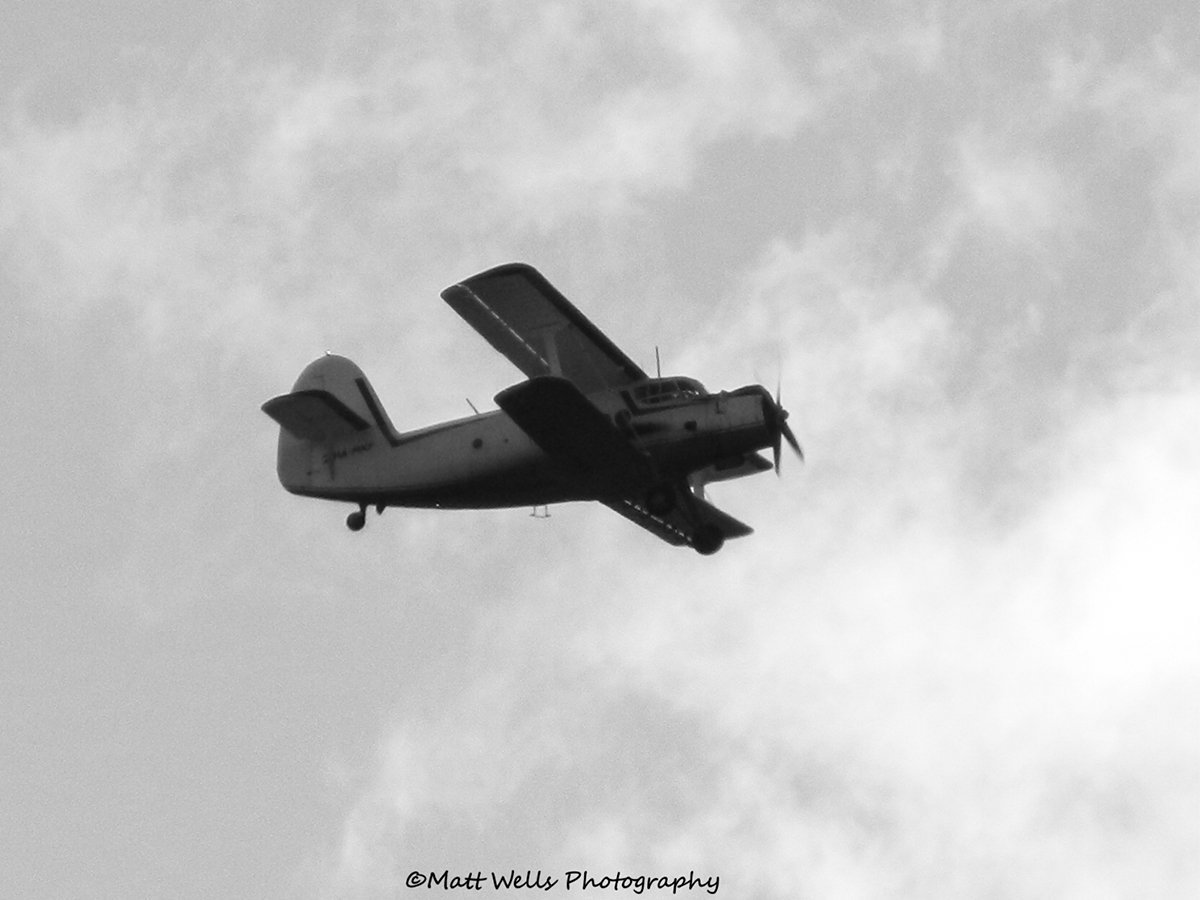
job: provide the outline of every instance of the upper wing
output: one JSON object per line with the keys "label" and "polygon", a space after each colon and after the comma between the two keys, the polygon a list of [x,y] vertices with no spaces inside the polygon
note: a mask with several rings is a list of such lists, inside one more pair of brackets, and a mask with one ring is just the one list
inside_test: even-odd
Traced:
{"label": "upper wing", "polygon": [[623,352],[530,265],[513,263],[483,272],[445,289],[440,296],[492,345],[528,376],[555,375],[568,379],[585,394],[646,380],[647,374]]}

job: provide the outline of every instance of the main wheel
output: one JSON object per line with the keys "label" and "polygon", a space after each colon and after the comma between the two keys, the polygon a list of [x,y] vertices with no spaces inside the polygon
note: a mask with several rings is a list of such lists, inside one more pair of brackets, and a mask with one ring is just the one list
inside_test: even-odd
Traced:
{"label": "main wheel", "polygon": [[366,519],[365,515],[365,511],[360,509],[348,515],[346,521],[346,525],[350,530],[355,532],[359,531],[364,527]]}
{"label": "main wheel", "polygon": [[693,537],[692,545],[695,550],[702,555],[713,555],[722,548],[725,541],[725,535],[714,525],[705,525],[700,528]]}

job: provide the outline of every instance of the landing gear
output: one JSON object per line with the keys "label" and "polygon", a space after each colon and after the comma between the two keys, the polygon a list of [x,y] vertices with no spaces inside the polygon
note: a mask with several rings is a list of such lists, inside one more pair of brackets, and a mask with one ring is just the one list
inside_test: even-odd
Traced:
{"label": "landing gear", "polygon": [[714,525],[704,525],[696,531],[692,539],[692,545],[695,550],[702,555],[713,555],[722,548],[725,541],[725,535]]}
{"label": "landing gear", "polygon": [[346,520],[346,524],[349,529],[354,532],[358,532],[364,527],[366,519],[365,512],[365,506],[360,506],[359,510],[349,514]]}

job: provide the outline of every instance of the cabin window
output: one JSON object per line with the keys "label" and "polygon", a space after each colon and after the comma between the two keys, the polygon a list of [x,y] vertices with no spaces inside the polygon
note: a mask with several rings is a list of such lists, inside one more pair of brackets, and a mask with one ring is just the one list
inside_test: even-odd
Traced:
{"label": "cabin window", "polygon": [[701,384],[693,379],[685,378],[673,378],[669,379],[655,379],[644,384],[635,389],[635,396],[639,404],[649,406],[662,404],[684,402],[706,396],[706,392]]}

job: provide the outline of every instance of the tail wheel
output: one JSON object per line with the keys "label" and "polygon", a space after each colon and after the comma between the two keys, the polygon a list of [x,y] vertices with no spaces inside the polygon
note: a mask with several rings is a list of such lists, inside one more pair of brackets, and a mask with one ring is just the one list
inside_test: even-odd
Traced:
{"label": "tail wheel", "polygon": [[366,519],[365,513],[365,509],[362,508],[348,515],[346,522],[347,527],[354,532],[358,532],[364,527]]}
{"label": "tail wheel", "polygon": [[725,535],[715,525],[704,525],[692,537],[692,545],[695,550],[702,555],[713,555],[722,548],[725,541]]}

